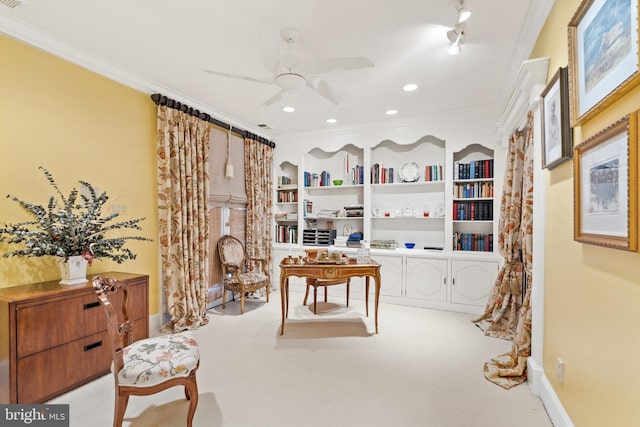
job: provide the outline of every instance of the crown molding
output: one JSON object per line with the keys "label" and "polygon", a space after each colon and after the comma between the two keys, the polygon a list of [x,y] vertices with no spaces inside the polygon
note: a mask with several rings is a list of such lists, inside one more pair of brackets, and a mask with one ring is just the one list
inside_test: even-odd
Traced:
{"label": "crown molding", "polygon": [[174,91],[159,83],[129,72],[65,42],[51,35],[33,27],[5,13],[0,11],[0,33],[33,46],[102,76],[148,95],[159,93],[194,108],[207,113],[211,116],[237,128],[241,128],[272,141],[272,136],[261,129],[227,115],[210,106],[202,104],[179,92]]}

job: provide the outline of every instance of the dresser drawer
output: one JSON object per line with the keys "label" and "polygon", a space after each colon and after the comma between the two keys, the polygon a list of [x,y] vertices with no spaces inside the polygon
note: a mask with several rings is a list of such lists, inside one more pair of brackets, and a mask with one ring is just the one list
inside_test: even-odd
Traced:
{"label": "dresser drawer", "polygon": [[92,292],[88,294],[66,299],[20,308],[17,312],[17,356],[20,358],[49,348],[58,346],[98,332],[106,330],[106,321],[104,310],[100,305],[96,295]]}
{"label": "dresser drawer", "polygon": [[112,361],[111,350],[106,332],[102,332],[19,359],[17,363],[18,395],[18,403],[25,403],[42,402],[54,396],[108,372]]}

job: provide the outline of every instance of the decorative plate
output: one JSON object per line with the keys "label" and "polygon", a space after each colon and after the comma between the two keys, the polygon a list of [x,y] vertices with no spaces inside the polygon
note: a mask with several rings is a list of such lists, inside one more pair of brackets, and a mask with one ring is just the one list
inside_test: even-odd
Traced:
{"label": "decorative plate", "polygon": [[418,180],[420,174],[419,167],[417,163],[413,161],[409,161],[404,163],[400,166],[399,173],[400,178],[405,182],[414,182]]}

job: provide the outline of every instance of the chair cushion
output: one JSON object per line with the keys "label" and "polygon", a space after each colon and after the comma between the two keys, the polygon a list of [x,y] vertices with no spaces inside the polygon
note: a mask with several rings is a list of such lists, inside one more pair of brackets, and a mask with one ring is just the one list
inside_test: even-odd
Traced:
{"label": "chair cushion", "polygon": [[198,367],[199,355],[199,347],[191,332],[186,331],[180,333],[155,337],[134,342],[123,350],[124,368],[117,374],[121,385],[141,387],[149,387],[163,382],[171,378],[188,376],[194,368]]}
{"label": "chair cushion", "polygon": [[[269,278],[264,274],[256,272],[248,272],[239,274],[240,278],[244,285],[244,290],[254,290],[265,286],[269,283]],[[225,288],[240,291],[240,284],[235,276],[231,276],[231,277],[225,280]]]}

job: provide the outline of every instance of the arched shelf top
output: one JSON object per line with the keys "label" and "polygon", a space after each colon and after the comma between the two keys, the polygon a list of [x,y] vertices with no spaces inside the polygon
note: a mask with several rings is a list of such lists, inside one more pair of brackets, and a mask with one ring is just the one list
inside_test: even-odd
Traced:
{"label": "arched shelf top", "polygon": [[356,146],[352,144],[347,144],[336,150],[332,151],[326,151],[321,148],[317,147],[310,150],[307,154],[315,158],[320,159],[328,159],[333,157],[339,153],[348,153],[353,156],[360,157],[363,155],[363,149]]}
{"label": "arched shelf top", "polygon": [[295,164],[289,161],[282,161],[279,165],[280,168],[282,169],[293,168],[297,168],[298,165]]}
{"label": "arched shelf top", "polygon": [[453,153],[455,158],[461,157],[465,157],[471,153],[480,153],[486,156],[490,157],[494,157],[494,149],[488,147],[484,145],[478,143],[474,143],[467,146],[461,150]]}
{"label": "arched shelf top", "polygon": [[432,135],[427,135],[422,137],[413,143],[403,144],[397,142],[389,139],[384,140],[373,146],[373,150],[380,148],[387,148],[392,149],[397,152],[409,152],[415,149],[416,147],[426,143],[429,143],[439,148],[444,149],[445,145],[445,141]]}

